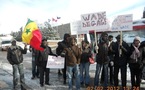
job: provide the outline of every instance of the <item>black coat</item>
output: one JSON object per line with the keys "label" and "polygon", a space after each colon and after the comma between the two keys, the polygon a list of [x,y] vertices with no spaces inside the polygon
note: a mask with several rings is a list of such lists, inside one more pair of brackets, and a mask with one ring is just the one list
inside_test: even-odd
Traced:
{"label": "black coat", "polygon": [[36,64],[41,67],[46,67],[46,66],[48,59],[48,55],[58,56],[55,54],[54,54],[49,46],[46,47],[46,49],[45,47],[43,51],[38,51],[36,57]]}
{"label": "black coat", "polygon": [[[119,46],[118,42],[116,42],[112,45],[113,53],[115,54],[114,59],[114,66],[118,65],[116,66],[122,66],[127,64],[127,62],[129,55],[128,57],[129,45],[125,42],[123,40],[122,45],[124,49],[122,49],[122,53],[121,57],[119,54],[119,50],[120,44]],[[127,50],[124,50],[125,49]]]}
{"label": "black coat", "polygon": [[16,46],[16,48],[9,47],[7,53],[7,59],[11,65],[18,64],[22,63],[23,61],[23,55],[21,54],[26,54],[27,52],[27,48],[22,49],[20,46]]}

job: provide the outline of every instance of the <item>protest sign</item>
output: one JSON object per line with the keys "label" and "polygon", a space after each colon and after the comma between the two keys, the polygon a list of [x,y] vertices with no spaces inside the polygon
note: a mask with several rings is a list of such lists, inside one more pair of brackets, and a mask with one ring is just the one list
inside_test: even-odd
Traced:
{"label": "protest sign", "polygon": [[106,30],[108,27],[106,19],[106,12],[98,12],[100,13],[95,13],[85,14],[81,15],[81,29],[85,31],[94,30],[99,32],[103,30]]}
{"label": "protest sign", "polygon": [[46,68],[57,68],[55,69],[59,68],[57,69],[64,68],[64,57],[58,56],[59,57],[49,55],[48,57],[47,64]]}
{"label": "protest sign", "polygon": [[71,35],[83,34],[87,34],[89,32],[87,31],[83,31],[81,28],[81,21],[74,21],[76,22],[72,22],[70,23],[71,31]]}
{"label": "protest sign", "polygon": [[133,15],[131,14],[127,14],[129,15],[119,15],[117,18],[116,17],[112,23],[112,31],[122,31],[133,30]]}

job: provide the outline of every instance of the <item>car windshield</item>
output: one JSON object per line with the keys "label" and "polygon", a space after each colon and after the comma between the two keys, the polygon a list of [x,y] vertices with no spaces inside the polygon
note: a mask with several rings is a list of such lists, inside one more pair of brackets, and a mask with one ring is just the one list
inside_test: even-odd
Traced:
{"label": "car windshield", "polygon": [[2,41],[2,44],[7,44],[11,43],[11,41]]}

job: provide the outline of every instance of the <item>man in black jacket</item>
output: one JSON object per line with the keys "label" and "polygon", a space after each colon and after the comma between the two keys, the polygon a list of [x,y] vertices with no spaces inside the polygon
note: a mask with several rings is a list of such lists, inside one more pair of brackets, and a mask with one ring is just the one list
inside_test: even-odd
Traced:
{"label": "man in black jacket", "polygon": [[26,43],[23,50],[20,46],[17,46],[16,44],[16,40],[12,40],[11,44],[12,42],[12,45],[8,48],[7,55],[7,59],[12,66],[13,70],[13,83],[14,87],[12,88],[16,89],[18,86],[18,79],[19,81],[17,74],[17,68],[19,70],[20,78],[21,85],[25,83],[24,79],[24,75],[23,62],[23,54],[26,54],[27,52],[27,47],[26,49],[27,45]]}
{"label": "man in black jacket", "polygon": [[[121,70],[121,76],[122,86],[123,88],[126,87],[126,79],[127,65],[128,54],[129,48],[128,44],[125,42],[123,40],[121,45],[120,42],[120,36],[119,34],[116,38],[117,40],[118,41],[114,43],[112,47],[112,52],[115,54],[114,59],[114,86],[116,86],[116,88],[119,84],[118,78],[119,70],[120,68]],[[121,49],[121,54],[120,52]]]}
{"label": "man in black jacket", "polygon": [[46,85],[50,85],[49,80],[49,75],[50,69],[48,68],[46,68],[47,63],[48,59],[48,55],[58,56],[55,54],[54,55],[50,47],[48,46],[47,39],[43,39],[42,42],[41,47],[45,49],[42,51],[40,51],[36,54],[38,54],[36,60],[36,64],[38,65],[40,74],[40,86],[43,87],[44,85],[44,72],[45,74],[45,83]]}
{"label": "man in black jacket", "polygon": [[[58,47],[56,49],[56,53],[57,55],[61,55],[61,54],[64,49],[64,48],[68,47],[68,39],[71,35],[67,33],[65,34],[64,35],[64,40],[60,42],[58,42]],[[66,58],[65,60],[65,65],[63,71],[63,76],[64,82],[62,83],[66,84]]]}

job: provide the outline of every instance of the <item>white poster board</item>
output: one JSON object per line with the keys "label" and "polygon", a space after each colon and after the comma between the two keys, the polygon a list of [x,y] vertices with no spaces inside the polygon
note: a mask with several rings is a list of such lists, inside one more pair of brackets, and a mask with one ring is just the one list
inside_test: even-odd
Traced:
{"label": "white poster board", "polygon": [[81,29],[85,31],[94,30],[98,31],[99,32],[105,29],[105,31],[108,27],[106,19],[106,12],[104,11],[105,12],[101,12],[95,13],[85,14],[81,15]]}
{"label": "white poster board", "polygon": [[71,22],[70,26],[71,28],[71,35],[83,34],[87,34],[89,32],[87,31],[83,31],[81,28],[81,21],[80,20],[78,21]]}
{"label": "white poster board", "polygon": [[117,19],[116,17],[112,23],[112,31],[122,31],[133,30],[133,15],[131,14],[127,14],[129,15],[121,15],[117,16]]}
{"label": "white poster board", "polygon": [[46,68],[56,68],[57,69],[64,68],[64,57],[58,56],[59,57],[49,55],[48,57],[47,64]]}

